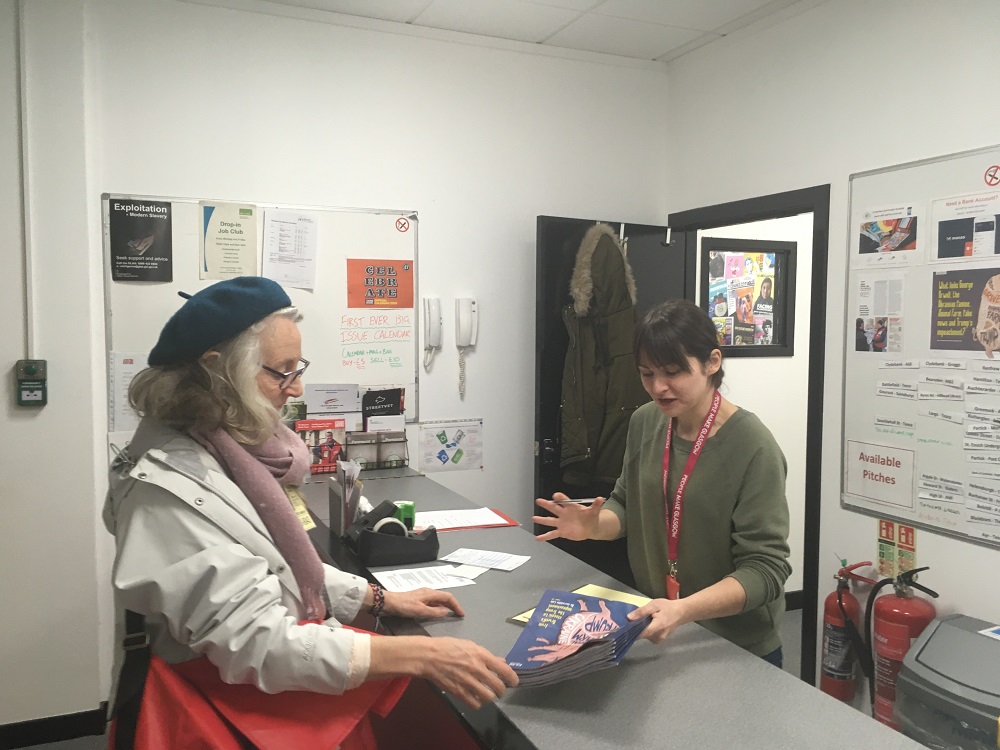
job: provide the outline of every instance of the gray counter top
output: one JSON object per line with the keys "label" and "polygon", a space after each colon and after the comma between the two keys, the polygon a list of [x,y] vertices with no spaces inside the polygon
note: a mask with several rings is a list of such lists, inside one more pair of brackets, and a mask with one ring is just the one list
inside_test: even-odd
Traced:
{"label": "gray counter top", "polygon": [[[697,625],[679,627],[661,646],[638,640],[619,666],[545,688],[515,688],[494,705],[475,712],[457,707],[490,747],[602,749],[639,748],[744,748],[838,750],[859,748],[912,749],[923,747]],[[509,651],[522,628],[505,620],[535,605],[545,588],[571,590],[589,583],[627,591],[631,589],[550,545],[537,542],[527,529],[512,527],[440,532],[441,557],[463,546],[531,556],[531,560],[512,572],[489,570],[478,577],[476,585],[453,589],[467,616],[420,623],[427,634],[473,639],[501,657]],[[382,500],[413,500],[418,511],[470,507],[466,499],[424,476],[367,480],[363,492],[375,506]],[[325,494],[312,491],[308,501],[321,518],[325,513]]]}

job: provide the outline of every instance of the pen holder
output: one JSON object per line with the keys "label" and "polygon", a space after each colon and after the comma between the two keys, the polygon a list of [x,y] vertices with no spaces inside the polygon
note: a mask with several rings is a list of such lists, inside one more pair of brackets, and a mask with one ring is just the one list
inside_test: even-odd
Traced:
{"label": "pen holder", "polygon": [[346,542],[356,552],[361,563],[367,567],[402,565],[436,560],[440,547],[435,528],[427,529],[419,533],[408,532],[402,522],[394,517],[397,507],[393,502],[384,501],[372,511],[361,518],[347,529]]}

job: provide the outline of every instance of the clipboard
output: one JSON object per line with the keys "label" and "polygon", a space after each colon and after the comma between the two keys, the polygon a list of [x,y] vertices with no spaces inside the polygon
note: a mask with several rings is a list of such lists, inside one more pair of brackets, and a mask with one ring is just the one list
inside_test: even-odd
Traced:
{"label": "clipboard", "polygon": [[[427,527],[433,525],[439,533],[451,531],[519,526],[517,522],[506,514],[494,508],[479,508],[475,509],[469,509],[473,512],[480,512],[486,509],[498,517],[496,522],[481,524],[464,525],[456,526],[446,525],[442,526],[435,523],[427,524],[420,524],[419,519],[427,517],[424,513],[418,511],[415,518],[415,530],[419,530]],[[470,510],[462,510],[460,511],[446,511],[451,513],[466,513]],[[426,513],[444,513],[445,511],[430,511]]]}

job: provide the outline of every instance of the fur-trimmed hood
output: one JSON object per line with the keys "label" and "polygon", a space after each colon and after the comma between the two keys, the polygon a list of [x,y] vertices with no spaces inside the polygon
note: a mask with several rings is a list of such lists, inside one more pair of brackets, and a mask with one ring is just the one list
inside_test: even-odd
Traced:
{"label": "fur-trimmed hood", "polygon": [[[620,258],[623,280],[632,304],[636,304],[637,297],[635,281],[624,251],[611,227],[607,224],[599,223],[588,229],[578,250],[570,284],[570,294],[573,300],[574,313],[580,317],[586,316],[590,310],[594,291],[594,272],[602,273],[610,271],[613,276],[618,269],[617,259]],[[595,256],[600,246],[606,255],[599,262],[600,267],[595,270]],[[611,245],[618,253],[609,253]]]}

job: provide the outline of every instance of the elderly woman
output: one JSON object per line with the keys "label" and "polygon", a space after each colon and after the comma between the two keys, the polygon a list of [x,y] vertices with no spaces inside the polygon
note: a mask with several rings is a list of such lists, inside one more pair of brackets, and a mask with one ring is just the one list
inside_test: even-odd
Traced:
{"label": "elderly woman", "polygon": [[291,504],[311,462],[306,445],[278,419],[286,399],[302,395],[301,376],[309,362],[302,359],[299,314],[279,285],[261,277],[242,277],[219,282],[190,297],[166,324],[144,370],[132,381],[129,400],[143,418],[128,448],[112,466],[104,521],[117,540],[113,579],[117,607],[143,614],[153,653],[172,665],[205,655],[226,683],[248,683],[268,693],[292,690],[339,694],[371,680],[400,676],[422,676],[473,708],[504,694],[518,679],[504,661],[473,642],[451,638],[377,637],[343,628],[362,611],[408,617],[437,617],[463,613],[452,594],[427,589],[395,594],[321,562]]}

